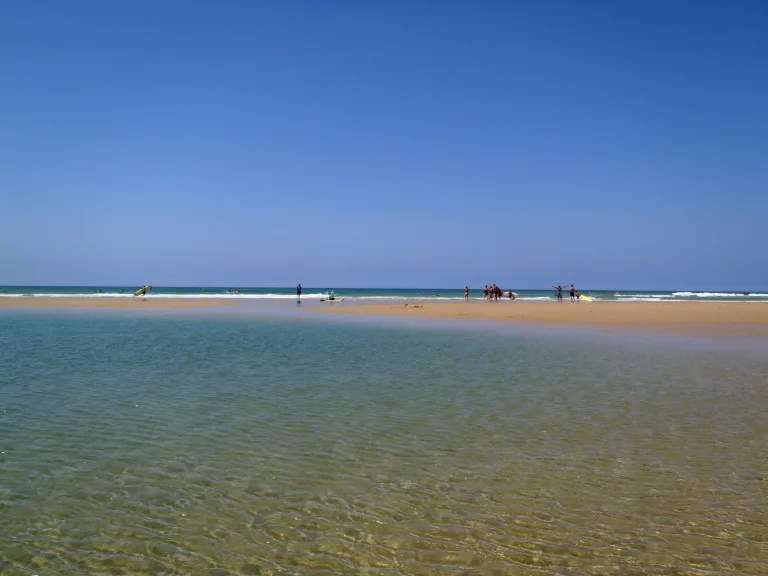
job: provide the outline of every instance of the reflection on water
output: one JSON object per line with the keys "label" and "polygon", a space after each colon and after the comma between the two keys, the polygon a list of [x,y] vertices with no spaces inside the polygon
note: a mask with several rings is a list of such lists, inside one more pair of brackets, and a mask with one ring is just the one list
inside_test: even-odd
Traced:
{"label": "reflection on water", "polygon": [[538,335],[495,335],[268,320],[239,322],[200,318],[92,318],[88,316],[7,315],[0,321],[0,574],[696,574],[768,574],[768,432],[766,363],[733,353],[575,342]]}

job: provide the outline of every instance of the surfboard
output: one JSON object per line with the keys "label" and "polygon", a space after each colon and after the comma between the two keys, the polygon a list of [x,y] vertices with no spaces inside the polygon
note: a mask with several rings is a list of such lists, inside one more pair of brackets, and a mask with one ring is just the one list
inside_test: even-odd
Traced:
{"label": "surfboard", "polygon": [[135,292],[133,296],[138,296],[145,295],[152,290],[152,286],[145,286]]}
{"label": "surfboard", "polygon": [[342,298],[337,298],[332,300],[330,299],[320,299],[320,302],[327,302],[331,303],[338,302],[343,302],[344,299]]}
{"label": "surfboard", "polygon": [[585,295],[581,295],[581,299],[582,299],[588,302],[592,302],[593,301],[592,298],[589,297]]}

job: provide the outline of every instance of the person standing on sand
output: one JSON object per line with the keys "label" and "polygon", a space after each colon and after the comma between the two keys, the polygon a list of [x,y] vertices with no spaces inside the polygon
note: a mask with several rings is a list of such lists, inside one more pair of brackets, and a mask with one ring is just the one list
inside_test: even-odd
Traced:
{"label": "person standing on sand", "polygon": [[469,296],[469,290],[468,286],[465,286],[464,293],[464,301],[467,302],[468,302]]}
{"label": "person standing on sand", "polygon": [[302,288],[301,284],[299,283],[296,290],[297,296],[297,300],[299,300],[299,302],[301,298]]}
{"label": "person standing on sand", "polygon": [[571,302],[574,302],[575,300],[575,289],[573,285],[572,286],[571,284],[569,294],[570,292],[570,298]]}
{"label": "person standing on sand", "polygon": [[556,297],[558,302],[562,302],[563,297],[562,294],[563,286],[559,285],[557,286],[553,286],[554,289],[555,287],[556,293]]}

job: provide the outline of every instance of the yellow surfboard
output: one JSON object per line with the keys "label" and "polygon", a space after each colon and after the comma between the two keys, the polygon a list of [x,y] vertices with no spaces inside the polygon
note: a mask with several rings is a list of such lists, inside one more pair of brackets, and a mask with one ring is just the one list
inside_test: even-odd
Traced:
{"label": "yellow surfboard", "polygon": [[589,297],[585,295],[581,295],[581,299],[582,299],[588,302],[592,302],[593,301],[592,298]]}

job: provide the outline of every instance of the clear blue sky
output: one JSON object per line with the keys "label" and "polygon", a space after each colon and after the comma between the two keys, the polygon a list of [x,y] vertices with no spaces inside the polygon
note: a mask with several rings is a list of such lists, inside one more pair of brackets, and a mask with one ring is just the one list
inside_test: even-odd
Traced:
{"label": "clear blue sky", "polygon": [[599,2],[195,1],[129,2],[16,0],[0,3],[0,284],[276,286],[296,284],[371,287],[479,286],[491,282],[522,288],[572,282],[585,288],[768,289],[768,2]]}

